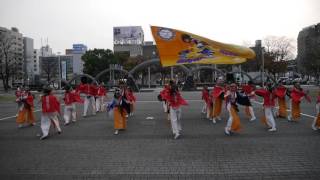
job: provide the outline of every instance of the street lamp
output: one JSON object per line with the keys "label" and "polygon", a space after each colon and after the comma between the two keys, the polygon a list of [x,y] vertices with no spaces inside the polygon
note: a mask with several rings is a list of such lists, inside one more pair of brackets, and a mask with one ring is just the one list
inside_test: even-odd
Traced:
{"label": "street lamp", "polygon": [[264,60],[264,52],[262,46],[261,49],[261,54],[262,58],[261,56],[262,60],[262,77],[261,75],[262,81],[262,87],[264,87],[264,65],[265,67]]}
{"label": "street lamp", "polygon": [[61,89],[61,76],[62,78],[61,69],[61,63],[60,54],[62,53],[58,52],[57,51],[58,56],[58,60],[59,74],[59,81],[58,88]]}

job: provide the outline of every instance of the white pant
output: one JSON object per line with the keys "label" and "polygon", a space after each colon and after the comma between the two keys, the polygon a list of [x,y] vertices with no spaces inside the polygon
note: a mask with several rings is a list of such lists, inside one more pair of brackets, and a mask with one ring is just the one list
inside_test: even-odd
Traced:
{"label": "white pant", "polygon": [[314,127],[315,127],[318,114],[320,113],[320,103],[317,103],[316,106],[316,117],[315,117],[313,122],[312,125]]}
{"label": "white pant", "polygon": [[233,119],[232,115],[231,110],[232,105],[229,103],[227,104],[227,108],[229,115],[229,119],[228,117],[226,128],[229,130],[231,130],[232,122],[233,124]]}
{"label": "white pant", "polygon": [[211,118],[210,115],[210,114],[213,109],[212,107],[208,105],[208,107],[206,104],[206,112],[205,110],[206,114],[206,116],[209,120]]}
{"label": "white pant", "polygon": [[207,103],[204,101],[203,102],[202,112],[204,113],[207,112]]}
{"label": "white pant", "polygon": [[96,111],[104,111],[104,96],[98,96],[96,99]]}
{"label": "white pant", "polygon": [[276,128],[275,119],[274,121],[274,116],[273,107],[264,107],[265,115],[267,124],[272,128]]}
{"label": "white pant", "polygon": [[76,121],[76,106],[75,104],[71,104],[69,105],[65,105],[64,113],[64,117],[65,123],[69,123],[70,121],[70,116],[72,119],[72,121]]}
{"label": "white pant", "polygon": [[84,109],[83,116],[86,116],[87,114],[88,109],[89,105],[90,104],[91,104],[93,113],[93,114],[97,113],[94,111],[96,111],[95,102],[95,98],[92,96],[91,95],[88,99],[88,96],[86,96],[84,102]]}
{"label": "white pant", "polygon": [[168,109],[166,101],[162,101],[163,108],[165,113],[167,113]]}
{"label": "white pant", "polygon": [[176,109],[173,109],[171,106],[170,109],[170,117],[171,123],[173,134],[179,135],[181,130],[182,130],[181,121],[181,109],[180,107]]}
{"label": "white pant", "polygon": [[51,124],[52,121],[59,132],[60,130],[61,132],[60,124],[59,126],[59,121],[57,115],[58,115],[57,112],[53,112],[55,113],[42,113],[41,118],[41,128],[43,136],[48,136]]}
{"label": "white pant", "polygon": [[254,118],[252,119],[256,118],[254,112],[254,111],[252,106],[248,106],[251,118]]}

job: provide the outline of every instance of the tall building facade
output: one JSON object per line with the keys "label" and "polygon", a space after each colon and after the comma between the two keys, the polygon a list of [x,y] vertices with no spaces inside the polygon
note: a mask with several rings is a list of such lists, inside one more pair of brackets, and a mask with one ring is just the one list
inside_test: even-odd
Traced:
{"label": "tall building facade", "polygon": [[54,54],[51,47],[48,45],[44,46],[43,45],[40,49],[40,56],[45,57],[49,56],[53,56]]}
{"label": "tall building facade", "polygon": [[25,84],[29,84],[31,82],[29,81],[34,81],[34,74],[35,76],[34,69],[34,43],[33,39],[28,37],[24,37],[23,39],[24,47],[24,74],[25,72],[24,81]]}
{"label": "tall building facade", "polygon": [[10,61],[12,61],[13,67],[12,72],[13,72],[11,81],[13,86],[21,84],[25,83],[24,82],[24,72],[25,68],[24,61],[24,49],[23,36],[19,31],[17,28],[12,27],[10,31],[9,29],[2,27],[0,27],[0,35],[4,38],[8,39],[10,41],[7,41],[11,44],[10,53],[11,57]]}
{"label": "tall building facade", "polygon": [[131,57],[140,56],[144,55],[143,54],[144,33],[141,26],[122,26],[120,27],[115,27],[113,28],[114,50],[115,53],[122,53],[127,52],[129,53]]}
{"label": "tall building facade", "polygon": [[153,41],[145,41],[143,47],[142,45],[143,49],[143,53],[142,53],[144,58],[147,59],[157,58],[159,57],[157,48],[155,44],[154,45]]}
{"label": "tall building facade", "polygon": [[313,53],[317,52],[320,53],[320,23],[317,24],[313,25],[312,25],[302,29],[299,33],[298,37],[297,46],[298,51],[297,58],[297,63],[298,71],[301,72],[307,72],[304,68],[304,63],[310,63],[315,60],[313,57]]}
{"label": "tall building facade", "polygon": [[32,68],[33,66],[33,71],[35,75],[39,75],[40,73],[40,57],[41,53],[40,55],[40,50],[36,49],[34,49],[33,54],[33,64]]}
{"label": "tall building facade", "polygon": [[73,44],[73,48],[71,49],[66,49],[66,55],[74,57],[73,58],[73,73],[76,74],[82,74],[83,72],[83,65],[84,63],[81,58],[85,54],[87,50],[87,46],[83,44]]}

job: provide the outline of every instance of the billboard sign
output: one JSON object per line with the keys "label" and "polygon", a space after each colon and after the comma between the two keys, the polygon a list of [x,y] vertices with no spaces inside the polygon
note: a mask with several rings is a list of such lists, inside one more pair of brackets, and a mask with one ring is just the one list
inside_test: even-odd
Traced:
{"label": "billboard sign", "polygon": [[141,26],[124,26],[122,27],[115,27],[113,28],[114,40],[114,44],[143,44],[144,40],[144,34]]}
{"label": "billboard sign", "polygon": [[67,78],[67,66],[66,61],[61,61],[61,76],[63,80],[66,80]]}
{"label": "billboard sign", "polygon": [[86,52],[87,50],[87,46],[86,46],[83,44],[73,44],[73,53],[76,54],[82,54]]}

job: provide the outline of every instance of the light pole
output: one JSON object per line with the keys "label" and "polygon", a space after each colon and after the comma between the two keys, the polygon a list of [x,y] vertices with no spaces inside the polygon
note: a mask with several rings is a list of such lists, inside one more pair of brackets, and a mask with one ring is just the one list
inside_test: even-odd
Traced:
{"label": "light pole", "polygon": [[61,76],[62,78],[61,69],[61,63],[60,54],[62,53],[58,52],[57,55],[58,53],[58,60],[59,74],[59,81],[58,88],[61,89]]}
{"label": "light pole", "polygon": [[150,65],[148,68],[148,80],[149,84],[148,82],[149,86],[149,90],[151,87],[151,78]]}
{"label": "light pole", "polygon": [[262,65],[262,76],[261,74],[262,82],[262,87],[264,87],[264,52],[262,47],[261,46],[261,51]]}

